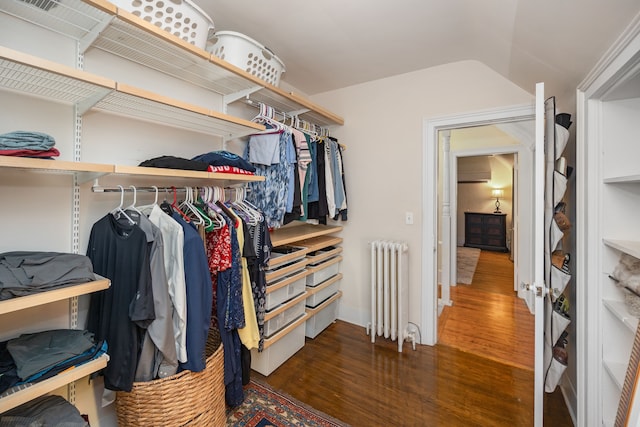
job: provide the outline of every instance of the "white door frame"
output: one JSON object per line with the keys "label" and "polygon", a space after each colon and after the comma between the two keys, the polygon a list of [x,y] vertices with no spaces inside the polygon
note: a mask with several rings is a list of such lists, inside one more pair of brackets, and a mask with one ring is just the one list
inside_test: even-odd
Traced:
{"label": "white door frame", "polygon": [[433,345],[437,343],[438,292],[437,279],[438,265],[437,261],[438,243],[438,133],[442,130],[495,124],[525,120],[532,120],[535,116],[535,104],[531,104],[514,106],[461,114],[425,119],[423,123],[423,205],[422,270],[421,274],[422,280],[421,328],[424,333],[422,337],[422,344]]}

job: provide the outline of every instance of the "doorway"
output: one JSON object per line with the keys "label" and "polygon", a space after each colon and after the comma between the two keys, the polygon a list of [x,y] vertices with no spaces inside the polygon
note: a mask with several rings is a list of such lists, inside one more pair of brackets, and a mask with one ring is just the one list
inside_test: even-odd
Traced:
{"label": "doorway", "polygon": [[[466,114],[425,121],[425,148],[423,152],[424,174],[423,222],[422,303],[422,329],[424,333],[422,344],[433,345],[437,342],[437,330],[439,309],[438,282],[442,259],[447,268],[451,269],[451,245],[447,243],[445,252],[442,246],[443,239],[451,241],[451,229],[447,227],[442,231],[442,186],[451,187],[451,181],[457,178],[452,173],[442,174],[442,168],[439,164],[440,154],[440,137],[443,132],[477,126],[496,125],[519,141],[517,145],[508,147],[486,147],[480,150],[476,147],[468,148],[467,154],[488,155],[494,153],[517,153],[518,162],[517,173],[518,195],[532,195],[533,142],[534,138],[533,126],[534,108],[530,106],[517,106],[485,112]],[[531,197],[519,197],[517,201],[517,213],[514,229],[518,230],[513,237],[513,249],[518,255],[517,277],[530,277],[532,259],[532,255],[529,249],[523,251],[521,242],[530,240],[532,234]],[[518,289],[519,296],[526,294]],[[451,161],[447,159],[444,163]]]}

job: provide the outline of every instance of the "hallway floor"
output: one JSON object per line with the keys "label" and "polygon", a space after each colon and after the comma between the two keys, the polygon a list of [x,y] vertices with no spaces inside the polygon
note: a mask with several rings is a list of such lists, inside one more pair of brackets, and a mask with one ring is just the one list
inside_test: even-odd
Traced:
{"label": "hallway floor", "polygon": [[[513,263],[509,258],[510,254],[483,250],[480,255],[477,267],[471,285],[459,285],[451,287],[451,298],[454,303],[451,307],[445,307],[439,319],[438,328],[438,344],[487,358],[503,364],[524,369],[531,372],[533,381],[534,351],[534,319],[524,301],[516,296],[513,290]],[[555,426],[574,426],[561,392],[558,387],[554,393],[545,394],[545,425]]]}
{"label": "hallway floor", "polygon": [[534,362],[534,319],[524,301],[516,297],[513,288],[513,264],[509,259],[509,254],[482,250],[471,286],[462,284],[451,287],[451,298],[454,303],[451,307],[445,307],[438,321],[438,343],[476,354],[503,363],[524,369],[533,370]]}

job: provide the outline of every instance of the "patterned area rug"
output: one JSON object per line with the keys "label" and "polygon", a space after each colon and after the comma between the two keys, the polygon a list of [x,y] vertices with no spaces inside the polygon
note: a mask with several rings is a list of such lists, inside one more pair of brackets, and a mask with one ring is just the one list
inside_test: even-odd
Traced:
{"label": "patterned area rug", "polygon": [[245,394],[244,402],[239,406],[227,411],[227,426],[266,427],[288,427],[292,426],[299,427],[347,427],[348,425],[308,406],[286,395],[276,391],[267,385],[252,381],[244,388]]}
{"label": "patterned area rug", "polygon": [[481,250],[476,248],[462,247],[457,247],[457,284],[471,284],[478,262]]}

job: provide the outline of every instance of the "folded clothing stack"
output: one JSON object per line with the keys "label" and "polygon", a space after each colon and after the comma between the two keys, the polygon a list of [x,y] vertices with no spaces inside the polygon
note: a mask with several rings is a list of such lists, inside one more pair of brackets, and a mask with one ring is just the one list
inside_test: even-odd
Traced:
{"label": "folded clothing stack", "polygon": [[24,296],[72,285],[96,280],[91,260],[87,256],[76,254],[53,252],[25,251],[15,251],[11,252],[0,253],[0,301],[16,297]]}
{"label": "folded clothing stack", "polygon": [[138,166],[201,171],[250,175],[254,175],[256,169],[253,165],[234,153],[222,150],[218,150],[201,154],[190,159],[167,155],[162,156],[146,160],[140,163]]}
{"label": "folded clothing stack", "polygon": [[70,368],[80,365],[107,353],[107,345],[105,341],[95,341],[93,334],[85,330],[57,329],[22,335],[16,338],[0,343],[0,393],[10,394],[12,387],[42,381]]}
{"label": "folded clothing stack", "polygon": [[89,423],[80,413],[77,408],[62,397],[57,395],[47,395],[38,397],[26,403],[0,415],[0,426],[4,427],[7,426],[15,427],[19,426],[40,427],[51,427],[55,426],[74,427],[89,427]]}
{"label": "folded clothing stack", "polygon": [[53,137],[44,133],[24,131],[14,131],[0,135],[0,155],[23,157],[44,158],[51,159],[60,155],[59,151],[54,147],[55,141]]}

